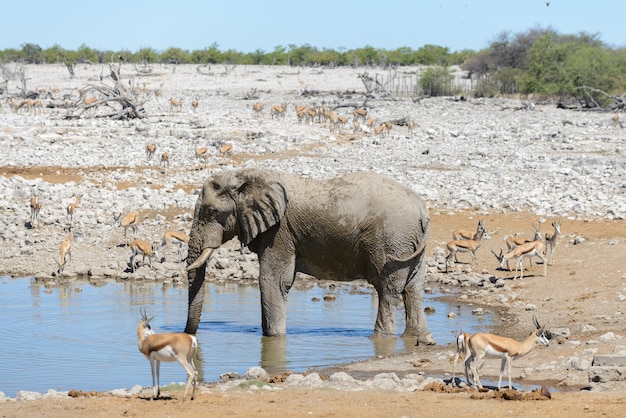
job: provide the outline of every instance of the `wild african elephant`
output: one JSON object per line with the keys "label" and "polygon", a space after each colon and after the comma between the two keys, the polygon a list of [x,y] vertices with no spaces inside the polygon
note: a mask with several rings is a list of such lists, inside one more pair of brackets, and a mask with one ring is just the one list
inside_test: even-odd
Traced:
{"label": "wild african elephant", "polygon": [[374,335],[386,337],[396,336],[395,311],[401,294],[404,299],[406,326],[403,336],[416,336],[421,343],[433,344],[434,340],[428,330],[422,307],[425,248],[430,229],[429,214],[424,202],[415,192],[391,179],[374,173],[360,172],[329,180],[316,180],[290,174],[257,169],[242,169],[221,172],[207,179],[196,203],[188,250],[189,305],[186,333],[196,333],[201,316],[206,265],[214,250],[235,236],[252,251],[258,254],[260,265],[259,285],[261,298],[263,334],[267,336],[286,335],[287,296],[298,271],[322,279],[345,281],[365,279],[374,286],[380,297]]}

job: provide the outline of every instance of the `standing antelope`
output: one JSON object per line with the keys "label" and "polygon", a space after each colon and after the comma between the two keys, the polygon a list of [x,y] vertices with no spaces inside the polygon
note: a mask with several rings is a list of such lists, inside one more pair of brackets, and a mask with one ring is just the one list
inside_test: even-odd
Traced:
{"label": "standing antelope", "polygon": [[368,112],[369,111],[365,108],[356,108],[353,112],[353,122],[355,122],[361,119],[365,122]]}
{"label": "standing antelope", "polygon": [[81,198],[83,194],[82,193],[80,194],[76,194],[74,195],[75,201],[69,204],[68,205],[66,209],[68,217],[68,227],[71,231],[73,225],[74,219],[76,212],[77,208],[79,207]]}
{"label": "standing antelope", "polygon": [[193,384],[191,395],[191,400],[194,399],[197,380],[197,372],[193,360],[193,358],[197,350],[197,340],[195,335],[183,333],[170,333],[156,334],[151,328],[149,324],[154,318],[154,316],[148,319],[146,311],[142,308],[140,312],[142,316],[137,329],[138,345],[139,351],[149,360],[151,368],[153,390],[151,399],[158,398],[160,394],[160,361],[169,362],[178,361],[183,367],[188,375],[187,384],[181,401],[185,400],[191,384]]}
{"label": "standing antelope", "polygon": [[[519,258],[518,265],[520,269],[520,279],[523,279],[523,260],[526,256],[529,258],[535,256],[539,257],[542,261],[544,269],[543,276],[547,277],[547,262],[544,255],[545,245],[541,239],[515,246],[512,250],[505,254],[504,255],[502,249],[499,255],[492,250],[492,252],[496,257],[500,263],[500,268],[503,269],[504,262],[514,258]],[[517,279],[517,267],[516,270],[513,280]]]}
{"label": "standing antelope", "polygon": [[284,119],[285,114],[287,109],[287,103],[283,103],[280,105],[273,105],[270,111],[270,116],[273,118],[277,118]]}
{"label": "standing antelope", "polygon": [[170,165],[170,153],[166,151],[162,153],[161,159],[159,165],[159,166],[163,166],[164,170],[167,166],[168,169]]}
{"label": "standing antelope", "polygon": [[233,146],[232,143],[227,143],[219,148],[219,151],[222,156],[226,156],[232,154],[232,150]]}
{"label": "standing antelope", "polygon": [[148,161],[150,161],[153,157],[156,150],[156,145],[151,143],[147,144],[146,145],[146,156]]}
{"label": "standing antelope", "polygon": [[490,238],[486,232],[482,220],[479,220],[476,231],[475,232],[470,230],[462,229],[458,229],[453,232],[453,240],[463,240],[461,239],[470,240],[475,239],[478,234],[480,230],[483,230],[483,238],[489,240]]}
{"label": "standing antelope", "polygon": [[252,107],[254,112],[255,112],[256,118],[259,118],[263,109],[263,104],[260,102],[255,102]]}
{"label": "standing antelope", "polygon": [[120,226],[124,228],[124,237],[126,237],[128,227],[131,228],[133,232],[133,238],[136,238],[137,234],[138,224],[140,220],[137,212],[130,212],[122,218],[121,217],[122,214],[120,213],[116,215],[113,215],[115,223],[115,228]]}
{"label": "standing antelope", "polygon": [[59,276],[62,274],[66,265],[71,259],[71,253],[73,236],[72,234],[68,234],[65,240],[60,244],[59,251],[59,261],[57,261],[58,268],[57,272]]}
{"label": "standing antelope", "polygon": [[152,258],[160,258],[158,251],[159,249],[159,242],[154,242],[151,244],[145,241],[135,239],[130,243],[131,253],[130,262],[131,270],[134,274],[135,270],[135,265],[134,261],[136,256],[140,254],[143,256],[142,261],[142,265],[145,265],[145,260],[148,256],[149,265],[152,270]]}
{"label": "standing antelope", "polygon": [[35,226],[40,227],[39,215],[42,207],[42,203],[39,199],[39,191],[31,191],[30,209],[31,213],[30,220],[30,225],[33,229]]}
{"label": "standing antelope", "polygon": [[192,110],[195,112],[197,109],[198,108],[199,102],[197,99],[193,99],[191,103]]}
{"label": "standing antelope", "polygon": [[[469,356],[469,350],[468,341],[471,336],[471,334],[461,332],[456,339],[456,344],[457,348],[453,363],[453,370],[452,383],[454,384],[456,376],[456,365],[462,352],[466,360]],[[465,373],[468,384],[472,385],[474,380],[470,380],[468,367],[465,367]]]}
{"label": "standing antelope", "polygon": [[181,256],[182,247],[188,244],[189,240],[189,236],[181,231],[168,230],[164,233],[161,244],[159,248],[160,250],[171,243],[178,243],[178,248],[177,255]]}
{"label": "standing antelope", "polygon": [[408,134],[411,138],[413,136],[415,127],[415,122],[411,120],[408,120],[406,124],[408,132]]}
{"label": "standing antelope", "polygon": [[176,111],[182,111],[182,105],[183,99],[177,99],[171,98],[169,99],[170,107],[170,113],[174,113]]}
{"label": "standing antelope", "polygon": [[[471,355],[465,361],[465,367],[470,369],[472,373],[474,381],[480,390],[482,385],[479,379],[478,372],[479,367],[484,358],[494,358],[501,359],[501,364],[498,385],[498,390],[500,390],[502,377],[505,365],[508,365],[509,389],[512,389],[511,378],[511,361],[527,354],[538,344],[548,346],[549,342],[545,334],[544,327],[540,326],[535,316],[533,316],[533,322],[536,328],[524,341],[520,342],[513,339],[492,334],[484,333],[477,333],[471,336],[467,341],[468,348]],[[468,384],[470,384],[468,377]]]}
{"label": "standing antelope", "polygon": [[[510,235],[505,235],[504,239],[507,249],[509,252],[516,246],[539,240],[543,240],[540,229],[540,223],[539,227],[535,228],[533,224],[534,234],[533,240],[522,237]],[[529,259],[529,268],[532,268],[532,257],[528,257]],[[507,269],[510,270],[509,263],[507,259]]]}
{"label": "standing antelope", "polygon": [[474,267],[476,256],[476,252],[481,245],[482,239],[485,235],[488,237],[483,223],[481,219],[476,233],[473,237],[473,239],[467,240],[462,239],[458,240],[453,240],[447,243],[448,254],[445,259],[446,269],[446,274],[448,271],[448,262],[452,257],[454,255],[456,263],[457,259],[456,257],[458,252],[469,252],[472,256],[472,268]]}
{"label": "standing antelope", "polygon": [[198,159],[203,159],[204,161],[204,166],[206,166],[207,161],[210,155],[207,147],[201,147],[195,149],[195,158]]}
{"label": "standing antelope", "polygon": [[547,256],[550,265],[554,265],[554,258],[556,242],[558,237],[560,233],[561,222],[553,222],[552,225],[554,229],[554,233],[546,232],[545,237]]}

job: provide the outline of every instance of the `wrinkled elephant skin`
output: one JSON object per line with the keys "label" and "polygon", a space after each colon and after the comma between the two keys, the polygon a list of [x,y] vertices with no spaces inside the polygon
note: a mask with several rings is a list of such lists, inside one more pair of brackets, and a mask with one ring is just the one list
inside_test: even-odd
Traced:
{"label": "wrinkled elephant skin", "polygon": [[420,343],[434,344],[421,307],[425,272],[424,255],[430,228],[429,214],[423,200],[412,190],[385,176],[361,171],[330,180],[315,180],[290,174],[257,169],[243,169],[217,173],[205,182],[196,204],[189,244],[188,270],[189,280],[189,302],[186,332],[194,334],[199,326],[207,262],[213,250],[236,236],[242,243],[258,254],[260,269],[259,279],[262,313],[262,327],[264,336],[280,336],[286,333],[287,296],[298,271],[322,279],[345,281],[365,278],[378,292],[379,305],[373,336],[391,337],[396,335],[395,313],[397,302],[402,295],[405,306],[406,326],[403,336],[417,337]]}

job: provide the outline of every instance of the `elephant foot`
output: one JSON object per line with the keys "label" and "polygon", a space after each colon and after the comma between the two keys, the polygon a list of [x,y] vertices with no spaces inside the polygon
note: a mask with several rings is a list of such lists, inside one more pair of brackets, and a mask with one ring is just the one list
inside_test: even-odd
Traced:
{"label": "elephant foot", "polygon": [[416,345],[435,345],[436,343],[432,335],[432,333],[428,332],[427,333],[423,333],[417,336],[417,341]]}

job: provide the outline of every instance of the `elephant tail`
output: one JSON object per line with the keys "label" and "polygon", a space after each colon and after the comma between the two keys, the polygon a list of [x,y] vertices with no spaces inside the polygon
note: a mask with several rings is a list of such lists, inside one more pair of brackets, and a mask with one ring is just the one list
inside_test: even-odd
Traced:
{"label": "elephant tail", "polygon": [[403,257],[397,257],[391,254],[387,254],[387,258],[393,261],[398,262],[407,262],[413,259],[423,252],[426,246],[427,240],[429,236],[430,230],[430,219],[426,219],[425,221],[423,220],[420,221],[422,227],[422,231],[421,242],[419,240],[416,250],[412,253],[407,256]]}

